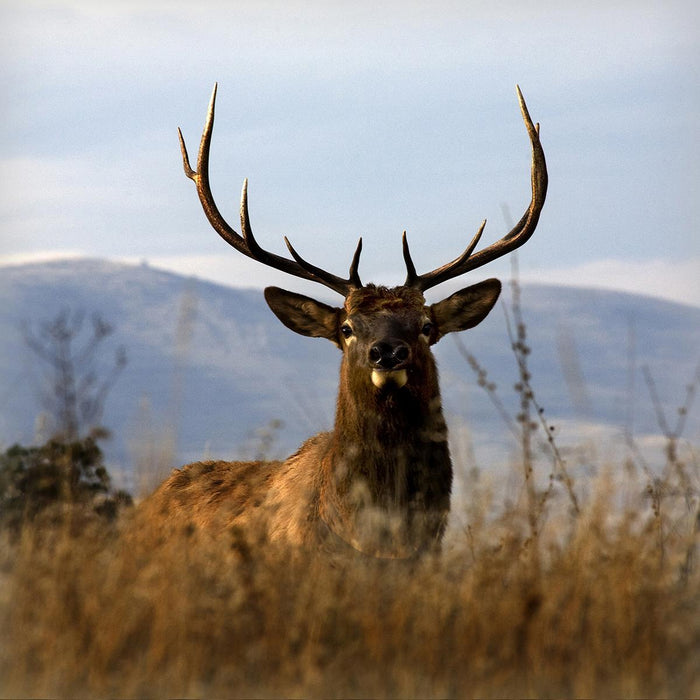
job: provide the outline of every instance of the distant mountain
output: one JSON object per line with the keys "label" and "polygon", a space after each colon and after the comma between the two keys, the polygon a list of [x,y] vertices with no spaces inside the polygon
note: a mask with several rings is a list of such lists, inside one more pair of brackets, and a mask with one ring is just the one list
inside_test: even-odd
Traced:
{"label": "distant mountain", "polygon": [[[23,340],[22,325],[50,320],[64,309],[98,312],[116,328],[106,346],[106,358],[118,346],[125,346],[129,362],[108,397],[103,423],[114,433],[107,447],[109,462],[133,484],[135,466],[152,463],[167,468],[207,456],[229,458],[253,456],[259,449],[282,457],[297,447],[306,436],[332,425],[340,354],[328,341],[299,337],[282,326],[268,309],[260,291],[230,288],[149,268],[85,259],[0,268],[0,446],[34,441],[45,374]],[[631,424],[641,445],[658,446],[660,430],[652,401],[640,368],[647,367],[669,422],[673,425],[700,359],[700,309],[629,294],[562,287],[526,285],[522,287],[522,307],[531,352],[529,358],[533,387],[562,448],[571,451],[586,441],[604,458],[610,455],[626,425]],[[452,428],[453,451],[458,460],[488,470],[507,462],[516,443],[454,341],[449,335],[436,346],[444,403]],[[460,335],[460,340],[478,359],[511,416],[518,413],[517,368],[512,354],[503,308],[499,305],[481,326]],[[698,439],[699,406],[687,418],[687,437]],[[281,429],[270,428],[270,421],[283,421]],[[506,305],[510,290],[505,284]],[[264,440],[275,437],[271,447]]]}

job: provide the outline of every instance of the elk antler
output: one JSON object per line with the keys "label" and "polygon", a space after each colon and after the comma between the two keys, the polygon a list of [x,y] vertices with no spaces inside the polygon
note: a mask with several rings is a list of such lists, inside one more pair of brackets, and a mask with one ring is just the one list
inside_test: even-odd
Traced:
{"label": "elk antler", "polygon": [[187,151],[182,132],[178,130],[185,174],[195,182],[199,198],[205,214],[211,225],[227,243],[245,255],[270,267],[301,278],[320,283],[345,296],[353,289],[362,287],[358,272],[358,267],[362,244],[361,238],[353,257],[348,279],[344,279],[312,265],[301,258],[285,237],[285,242],[292,256],[293,260],[269,252],[260,247],[253,235],[248,212],[247,197],[247,178],[244,182],[241,197],[240,215],[242,236],[238,234],[225,220],[217,208],[209,185],[209,155],[214,119],[217,84],[215,84],[212,94],[198,154],[196,171],[191,168]]}
{"label": "elk antler", "polygon": [[521,112],[530,138],[532,149],[532,165],[531,169],[532,191],[531,203],[522,218],[510,232],[493,244],[473,254],[486,224],[485,219],[465,251],[456,259],[428,273],[419,276],[411,259],[405,231],[403,235],[403,254],[407,270],[406,285],[424,291],[441,283],[484,265],[514,250],[525,243],[530,238],[536,227],[545,200],[548,180],[544,153],[539,138],[539,124],[533,124],[520,89],[516,86]]}

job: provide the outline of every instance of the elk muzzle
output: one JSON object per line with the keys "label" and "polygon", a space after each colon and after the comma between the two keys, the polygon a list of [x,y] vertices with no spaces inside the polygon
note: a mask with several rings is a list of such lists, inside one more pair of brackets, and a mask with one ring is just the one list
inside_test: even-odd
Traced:
{"label": "elk muzzle", "polygon": [[390,382],[401,388],[407,383],[407,375],[406,366],[411,357],[411,349],[406,342],[396,339],[390,339],[375,343],[370,349],[368,354],[370,366],[372,370],[371,379],[375,387],[381,388]]}

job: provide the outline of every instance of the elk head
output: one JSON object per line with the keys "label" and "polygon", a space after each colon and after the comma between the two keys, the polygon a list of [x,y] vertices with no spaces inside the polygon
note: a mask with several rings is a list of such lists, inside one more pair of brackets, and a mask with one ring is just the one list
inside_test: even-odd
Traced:
{"label": "elk head", "polygon": [[500,283],[493,279],[468,287],[431,306],[425,306],[423,293],[428,289],[486,264],[518,248],[530,238],[537,225],[547,191],[547,173],[545,159],[539,138],[539,124],[533,124],[519,87],[517,92],[522,114],[532,145],[532,197],[529,207],[515,227],[498,241],[479,251],[474,252],[484,230],[485,220],[462,254],[452,261],[430,272],[418,275],[412,260],[405,231],[403,235],[403,253],[407,274],[404,284],[388,292],[385,288],[362,284],[358,272],[362,238],[358,243],[347,278],[342,278],[313,265],[302,258],[284,237],[291,259],[264,250],[253,236],[248,211],[246,178],[242,191],[240,211],[241,234],[237,233],[220,214],[210,189],[208,166],[217,88],[215,84],[211,98],[198,156],[197,171],[191,168],[182,133],[178,130],[185,174],[195,182],[202,207],[211,225],[227,243],[243,254],[266,265],[300,278],[320,283],[346,297],[343,308],[334,308],[305,296],[270,287],[265,290],[265,297],[272,310],[288,328],[303,335],[328,338],[359,364],[365,363],[368,377],[378,390],[390,383],[400,388],[408,382],[410,367],[418,348],[431,345],[450,332],[471,328],[483,320],[493,306],[500,291]]}

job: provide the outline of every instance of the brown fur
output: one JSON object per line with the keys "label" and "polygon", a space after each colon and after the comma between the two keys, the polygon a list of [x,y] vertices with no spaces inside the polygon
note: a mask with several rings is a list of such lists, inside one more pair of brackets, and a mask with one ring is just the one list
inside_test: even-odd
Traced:
{"label": "brown fur", "polygon": [[[265,291],[269,305],[286,326],[305,335],[327,337],[343,349],[334,430],[311,437],[291,458],[275,462],[201,462],[176,470],[141,506],[136,519],[146,528],[158,527],[164,537],[171,529],[197,527],[215,534],[234,529],[252,537],[335,551],[358,551],[365,555],[395,558],[409,557],[439,545],[449,511],[452,471],[435,362],[429,346],[446,333],[475,325],[490,311],[501,289],[497,281],[490,280],[428,307],[421,292],[409,287],[388,288],[371,285],[349,291],[342,309],[334,309],[312,299],[273,288]],[[405,345],[407,357],[397,365],[406,370],[407,383],[400,387],[391,381],[378,389],[372,382],[371,350],[379,341]],[[352,325],[352,340],[344,338],[342,326]]]}

